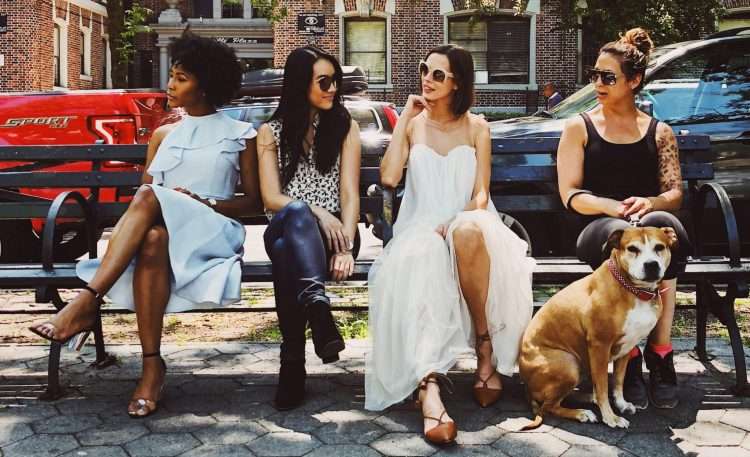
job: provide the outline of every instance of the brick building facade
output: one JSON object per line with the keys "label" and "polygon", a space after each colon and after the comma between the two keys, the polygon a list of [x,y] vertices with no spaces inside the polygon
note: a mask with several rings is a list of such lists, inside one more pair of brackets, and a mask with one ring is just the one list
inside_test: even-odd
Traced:
{"label": "brick building facade", "polygon": [[55,88],[76,89],[94,89],[111,87],[111,58],[106,31],[106,7],[92,0],[13,0],[0,2],[0,17],[4,16],[7,29],[0,36],[0,92],[17,91],[47,91]]}
{"label": "brick building facade", "polygon": [[[180,0],[174,11],[166,11],[161,0],[142,0],[142,4],[156,11],[152,28],[156,34],[140,38],[137,66],[151,59],[151,66],[137,73],[136,80],[141,87],[151,77],[154,86],[165,87],[169,58],[166,47],[170,39],[177,37],[188,23],[195,33],[220,39],[234,46],[247,68],[281,67],[291,49],[312,42],[338,57],[342,64],[362,65],[370,78],[370,97],[402,105],[409,94],[418,90],[417,64],[431,48],[444,43],[457,43],[471,49],[477,64],[477,106],[509,111],[535,110],[544,103],[541,88],[545,82],[554,81],[565,95],[573,93],[580,74],[580,40],[576,32],[558,31],[559,18],[554,13],[561,0],[530,0],[526,11],[516,15],[509,0],[496,0],[496,14],[482,18],[467,10],[465,0],[281,0],[289,14],[272,26],[252,7],[251,0],[244,0],[240,10],[227,10],[223,0]],[[300,33],[299,23],[302,14],[318,14],[324,17],[324,34],[317,36]],[[234,15],[230,18],[224,17],[227,11]]]}

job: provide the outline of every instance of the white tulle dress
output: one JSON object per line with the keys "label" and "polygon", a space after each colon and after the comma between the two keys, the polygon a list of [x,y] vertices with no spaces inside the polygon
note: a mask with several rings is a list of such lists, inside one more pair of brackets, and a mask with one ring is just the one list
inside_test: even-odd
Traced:
{"label": "white tulle dress", "polygon": [[[531,275],[536,262],[526,255],[528,245],[503,224],[490,200],[487,210],[462,211],[472,198],[477,164],[474,147],[458,145],[442,156],[429,146],[417,143],[410,150],[404,195],[394,230],[394,236],[369,272],[369,327],[372,349],[366,356],[365,407],[370,410],[380,410],[403,400],[413,392],[422,378],[431,372],[446,373],[455,363],[458,356],[473,351],[474,335],[472,321],[459,284],[455,253],[452,244],[452,232],[463,221],[475,222],[481,229],[490,258],[491,268],[486,313],[494,353],[493,362],[501,374],[510,375],[516,363],[522,334],[532,315]],[[435,232],[436,225],[450,221],[446,240]]]}
{"label": "white tulle dress", "polygon": [[[177,187],[186,188],[202,197],[224,200],[233,198],[239,178],[239,154],[245,150],[245,140],[256,137],[256,133],[251,124],[235,120],[218,112],[207,116],[186,116],[163,140],[147,171],[153,178],[152,189],[160,204],[164,223],[169,237],[168,245],[170,266],[171,292],[166,312],[175,312],[230,304],[240,300],[242,258],[245,230],[242,224],[219,213],[192,198],[173,189]],[[106,295],[114,304],[134,310],[133,277],[136,261],[134,259]],[[76,274],[85,281],[90,281],[100,264],[100,259],[79,261]]]}

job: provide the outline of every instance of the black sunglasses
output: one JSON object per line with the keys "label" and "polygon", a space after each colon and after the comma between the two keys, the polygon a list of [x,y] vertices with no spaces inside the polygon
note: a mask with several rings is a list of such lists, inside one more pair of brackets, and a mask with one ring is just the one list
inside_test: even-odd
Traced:
{"label": "black sunglasses", "polygon": [[611,71],[592,68],[593,69],[587,69],[586,74],[587,79],[592,83],[596,83],[597,79],[601,78],[602,83],[605,85],[615,85],[617,81],[617,77],[615,73]]}
{"label": "black sunglasses", "polygon": [[327,92],[330,88],[332,85],[337,88],[337,83],[333,76],[330,76],[326,75],[321,77],[317,80],[317,82],[319,86],[322,91]]}

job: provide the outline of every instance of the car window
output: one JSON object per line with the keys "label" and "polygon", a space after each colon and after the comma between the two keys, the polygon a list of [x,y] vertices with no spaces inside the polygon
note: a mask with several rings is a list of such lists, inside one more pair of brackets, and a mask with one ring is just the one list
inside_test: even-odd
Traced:
{"label": "car window", "polygon": [[347,107],[352,117],[359,125],[360,131],[364,132],[368,131],[372,132],[372,131],[376,132],[380,130],[380,125],[373,109],[368,107],[348,106]]}
{"label": "car window", "polygon": [[244,121],[251,122],[256,129],[262,124],[268,121],[273,114],[276,109],[276,105],[267,106],[252,106],[246,107],[247,111],[247,117]]}
{"label": "car window", "polygon": [[653,102],[654,117],[673,125],[701,122],[712,122],[742,118],[750,118],[750,47],[746,40],[733,42],[722,43],[690,53],[671,62],[657,72],[641,93],[640,98]]}
{"label": "car window", "polygon": [[565,119],[577,115],[582,112],[590,110],[596,106],[598,102],[596,98],[595,90],[593,84],[589,84],[562,101],[550,111],[554,118]]}

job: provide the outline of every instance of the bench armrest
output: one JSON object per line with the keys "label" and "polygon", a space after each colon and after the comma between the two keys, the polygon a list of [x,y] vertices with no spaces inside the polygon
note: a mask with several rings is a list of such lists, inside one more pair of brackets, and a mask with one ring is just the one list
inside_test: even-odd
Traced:
{"label": "bench armrest", "polygon": [[694,203],[693,214],[694,224],[696,228],[696,254],[700,255],[702,251],[702,237],[700,231],[701,224],[700,223],[705,209],[708,203],[708,196],[713,195],[717,201],[722,214],[728,242],[730,266],[738,268],[741,264],[741,247],[737,223],[733,207],[730,199],[724,188],[718,183],[712,182],[702,184],[699,188],[697,196]]}
{"label": "bench armrest", "polygon": [[54,199],[48,211],[42,236],[42,265],[44,270],[51,271],[54,269],[54,257],[55,235],[56,223],[64,203],[68,200],[72,199],[80,206],[83,212],[85,221],[89,252],[90,258],[96,258],[96,222],[93,209],[87,200],[78,191],[68,191],[60,194]]}

